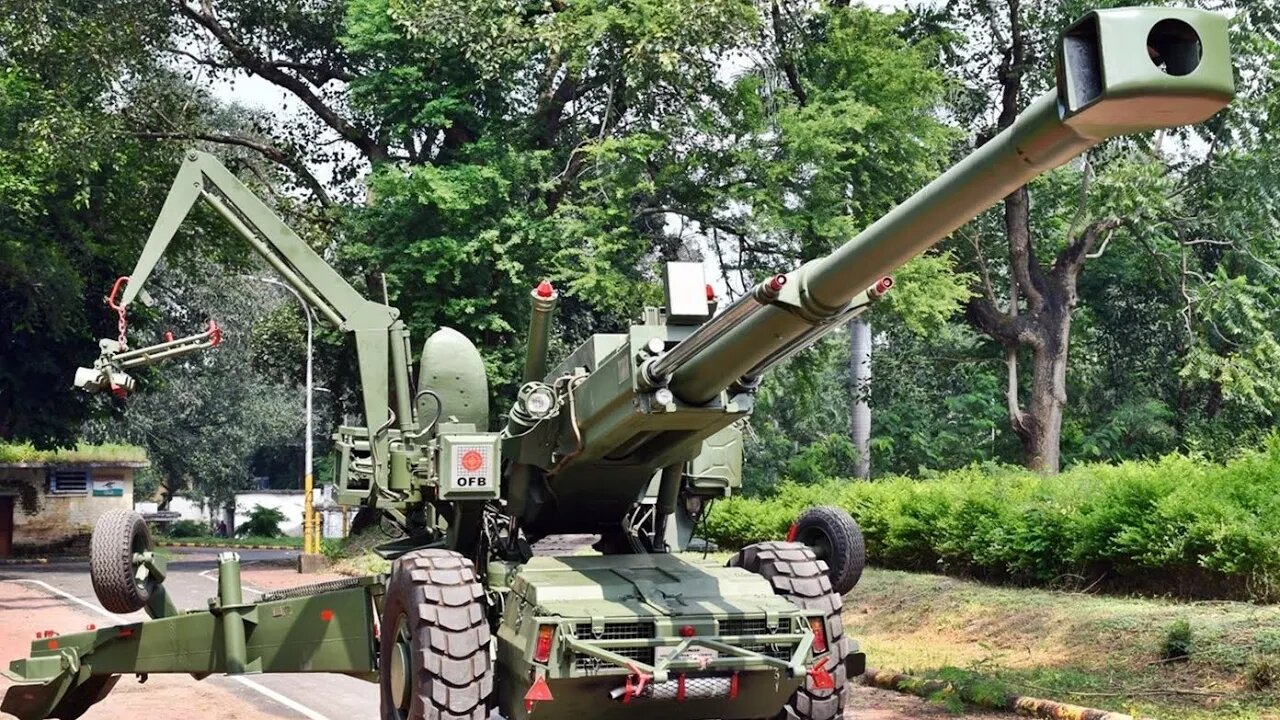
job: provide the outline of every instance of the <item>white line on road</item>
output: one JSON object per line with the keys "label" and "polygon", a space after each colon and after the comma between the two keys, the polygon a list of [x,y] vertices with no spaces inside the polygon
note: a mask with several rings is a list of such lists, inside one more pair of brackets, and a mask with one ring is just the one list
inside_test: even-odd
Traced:
{"label": "white line on road", "polygon": [[109,612],[102,608],[59,589],[43,581],[32,579],[10,578],[5,578],[4,581],[9,582],[23,582],[37,585],[51,592],[108,618],[114,620],[127,618]]}
{"label": "white line on road", "polygon": [[327,717],[263,685],[242,676],[231,676],[232,679],[257,692],[313,720],[328,720]]}
{"label": "white line on road", "polygon": [[[215,577],[210,577],[207,573],[217,572],[217,570],[207,570],[199,573],[199,576],[203,578],[217,583],[218,579]],[[266,591],[261,590],[250,587],[242,583],[241,586],[243,590],[257,594],[262,595],[266,593]],[[241,563],[244,564],[251,564],[249,563]]]}
{"label": "white line on road", "polygon": [[[263,685],[242,676],[227,676],[231,679],[260,694],[303,715],[311,720],[329,720],[327,717]],[[20,578],[4,578],[1,582],[21,582],[34,584],[56,595],[73,602],[109,619],[116,620],[128,618],[111,613],[100,607],[68,593],[40,580]],[[261,594],[260,590],[244,589]]]}

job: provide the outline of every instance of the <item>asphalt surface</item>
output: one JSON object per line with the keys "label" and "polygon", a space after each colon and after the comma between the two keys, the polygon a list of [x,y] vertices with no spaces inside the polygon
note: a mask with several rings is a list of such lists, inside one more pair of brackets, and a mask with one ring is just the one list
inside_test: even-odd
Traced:
{"label": "asphalt surface", "polygon": [[[238,677],[212,676],[203,681],[220,687],[281,718],[307,718],[311,720],[355,720],[376,717],[379,702],[377,685],[343,675],[316,673],[255,675]],[[76,563],[7,567],[0,568],[0,581],[25,580],[39,581],[31,584],[46,590],[52,588],[66,594],[59,597],[82,610],[96,614],[104,621],[113,620],[120,622],[145,619],[145,613],[117,616],[102,609],[93,593],[87,563]],[[181,610],[207,607],[207,601],[216,591],[216,550],[173,548],[165,587]],[[242,565],[247,572],[253,564],[286,562],[297,556],[295,551],[240,550]],[[256,599],[258,593],[246,579],[246,600]]]}
{"label": "asphalt surface", "polygon": [[[378,685],[335,673],[254,675],[233,677],[211,676],[196,685],[210,687],[215,699],[205,698],[203,707],[196,703],[189,675],[182,686],[137,688],[165,709],[158,714],[163,717],[192,717],[198,720],[239,720],[247,710],[258,713],[257,718],[288,720],[375,720],[379,709]],[[102,626],[147,619],[143,612],[122,616],[109,613],[99,605],[93,591],[86,561],[45,565],[0,566],[0,583],[12,583],[48,597],[48,604],[41,600],[41,607],[62,609],[64,618],[73,617]],[[204,608],[216,589],[217,549],[173,548],[165,586],[180,609]],[[946,711],[919,699],[866,687],[852,682],[844,719],[849,720],[917,720],[946,717]],[[291,575],[287,567],[296,557],[296,551],[240,550],[247,600],[253,600],[265,590],[310,582],[305,576]],[[571,553],[590,544],[593,536],[566,536],[540,543],[539,554]],[[117,701],[122,706],[112,711],[110,697],[100,706],[105,715],[90,711],[89,717],[109,718],[136,717],[127,698]],[[218,705],[219,693],[227,693],[242,702],[243,711]],[[278,583],[269,588],[255,588],[254,575]],[[120,693],[132,678],[124,677],[113,694]],[[970,715],[971,720],[991,720],[992,716]],[[11,658],[0,658],[0,663],[7,664]],[[23,637],[32,629],[21,629]]]}

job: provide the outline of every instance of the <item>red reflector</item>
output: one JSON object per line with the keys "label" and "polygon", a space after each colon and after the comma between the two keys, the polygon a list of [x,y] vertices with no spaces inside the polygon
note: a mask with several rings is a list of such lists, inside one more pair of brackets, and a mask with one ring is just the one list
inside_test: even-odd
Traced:
{"label": "red reflector", "polygon": [[526,712],[532,712],[535,703],[539,701],[552,701],[554,698],[543,676],[538,676],[524,696]]}
{"label": "red reflector", "polygon": [[714,287],[710,284],[706,284],[705,287],[706,297],[708,301],[713,301],[716,297]]}
{"label": "red reflector", "polygon": [[679,633],[681,636],[687,638],[696,636],[696,631],[694,627],[689,625],[685,625],[679,629]]}
{"label": "red reflector", "polygon": [[785,538],[787,542],[795,542],[798,535],[798,524],[793,522],[790,526],[787,533],[786,538]]}
{"label": "red reflector", "polygon": [[55,639],[50,639],[48,642],[48,649],[53,650],[58,649],[59,645],[58,641]]}
{"label": "red reflector", "polygon": [[134,633],[133,628],[123,628],[119,630],[118,637],[121,638],[127,638],[131,637]]}
{"label": "red reflector", "polygon": [[827,652],[828,647],[825,635],[825,624],[823,618],[809,618],[809,625],[814,634],[813,647],[814,653],[819,654]]}
{"label": "red reflector", "polygon": [[835,685],[834,679],[825,667],[829,658],[822,658],[816,662],[814,666],[807,672],[812,680],[813,689],[825,690],[834,689]]}
{"label": "red reflector", "polygon": [[555,625],[540,625],[538,631],[534,655],[535,662],[544,663],[548,662],[552,647],[552,642],[555,629]]}
{"label": "red reflector", "polygon": [[330,622],[334,617],[334,612],[330,609],[323,609],[320,613],[320,619],[324,622]]}

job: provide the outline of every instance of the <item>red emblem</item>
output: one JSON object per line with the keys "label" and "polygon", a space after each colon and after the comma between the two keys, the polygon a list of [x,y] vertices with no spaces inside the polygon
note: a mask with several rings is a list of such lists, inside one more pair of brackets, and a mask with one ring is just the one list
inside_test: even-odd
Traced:
{"label": "red emblem", "polygon": [[480,469],[484,464],[484,457],[482,453],[477,450],[468,450],[461,455],[460,463],[463,469],[469,472],[474,472]]}

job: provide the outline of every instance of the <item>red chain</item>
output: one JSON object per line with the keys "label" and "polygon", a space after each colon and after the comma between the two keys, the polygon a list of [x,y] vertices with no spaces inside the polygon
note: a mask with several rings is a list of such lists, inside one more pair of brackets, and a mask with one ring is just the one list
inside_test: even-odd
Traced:
{"label": "red chain", "polygon": [[127,332],[126,306],[117,303],[116,299],[121,289],[129,280],[128,276],[122,276],[117,279],[114,284],[110,294],[106,299],[108,306],[116,311],[118,316],[118,327],[119,335],[118,339],[121,352],[127,348],[127,341],[126,330]]}
{"label": "red chain", "polygon": [[119,335],[118,339],[121,351],[127,349],[127,327],[126,310],[122,307],[117,311],[118,317],[118,327]]}

